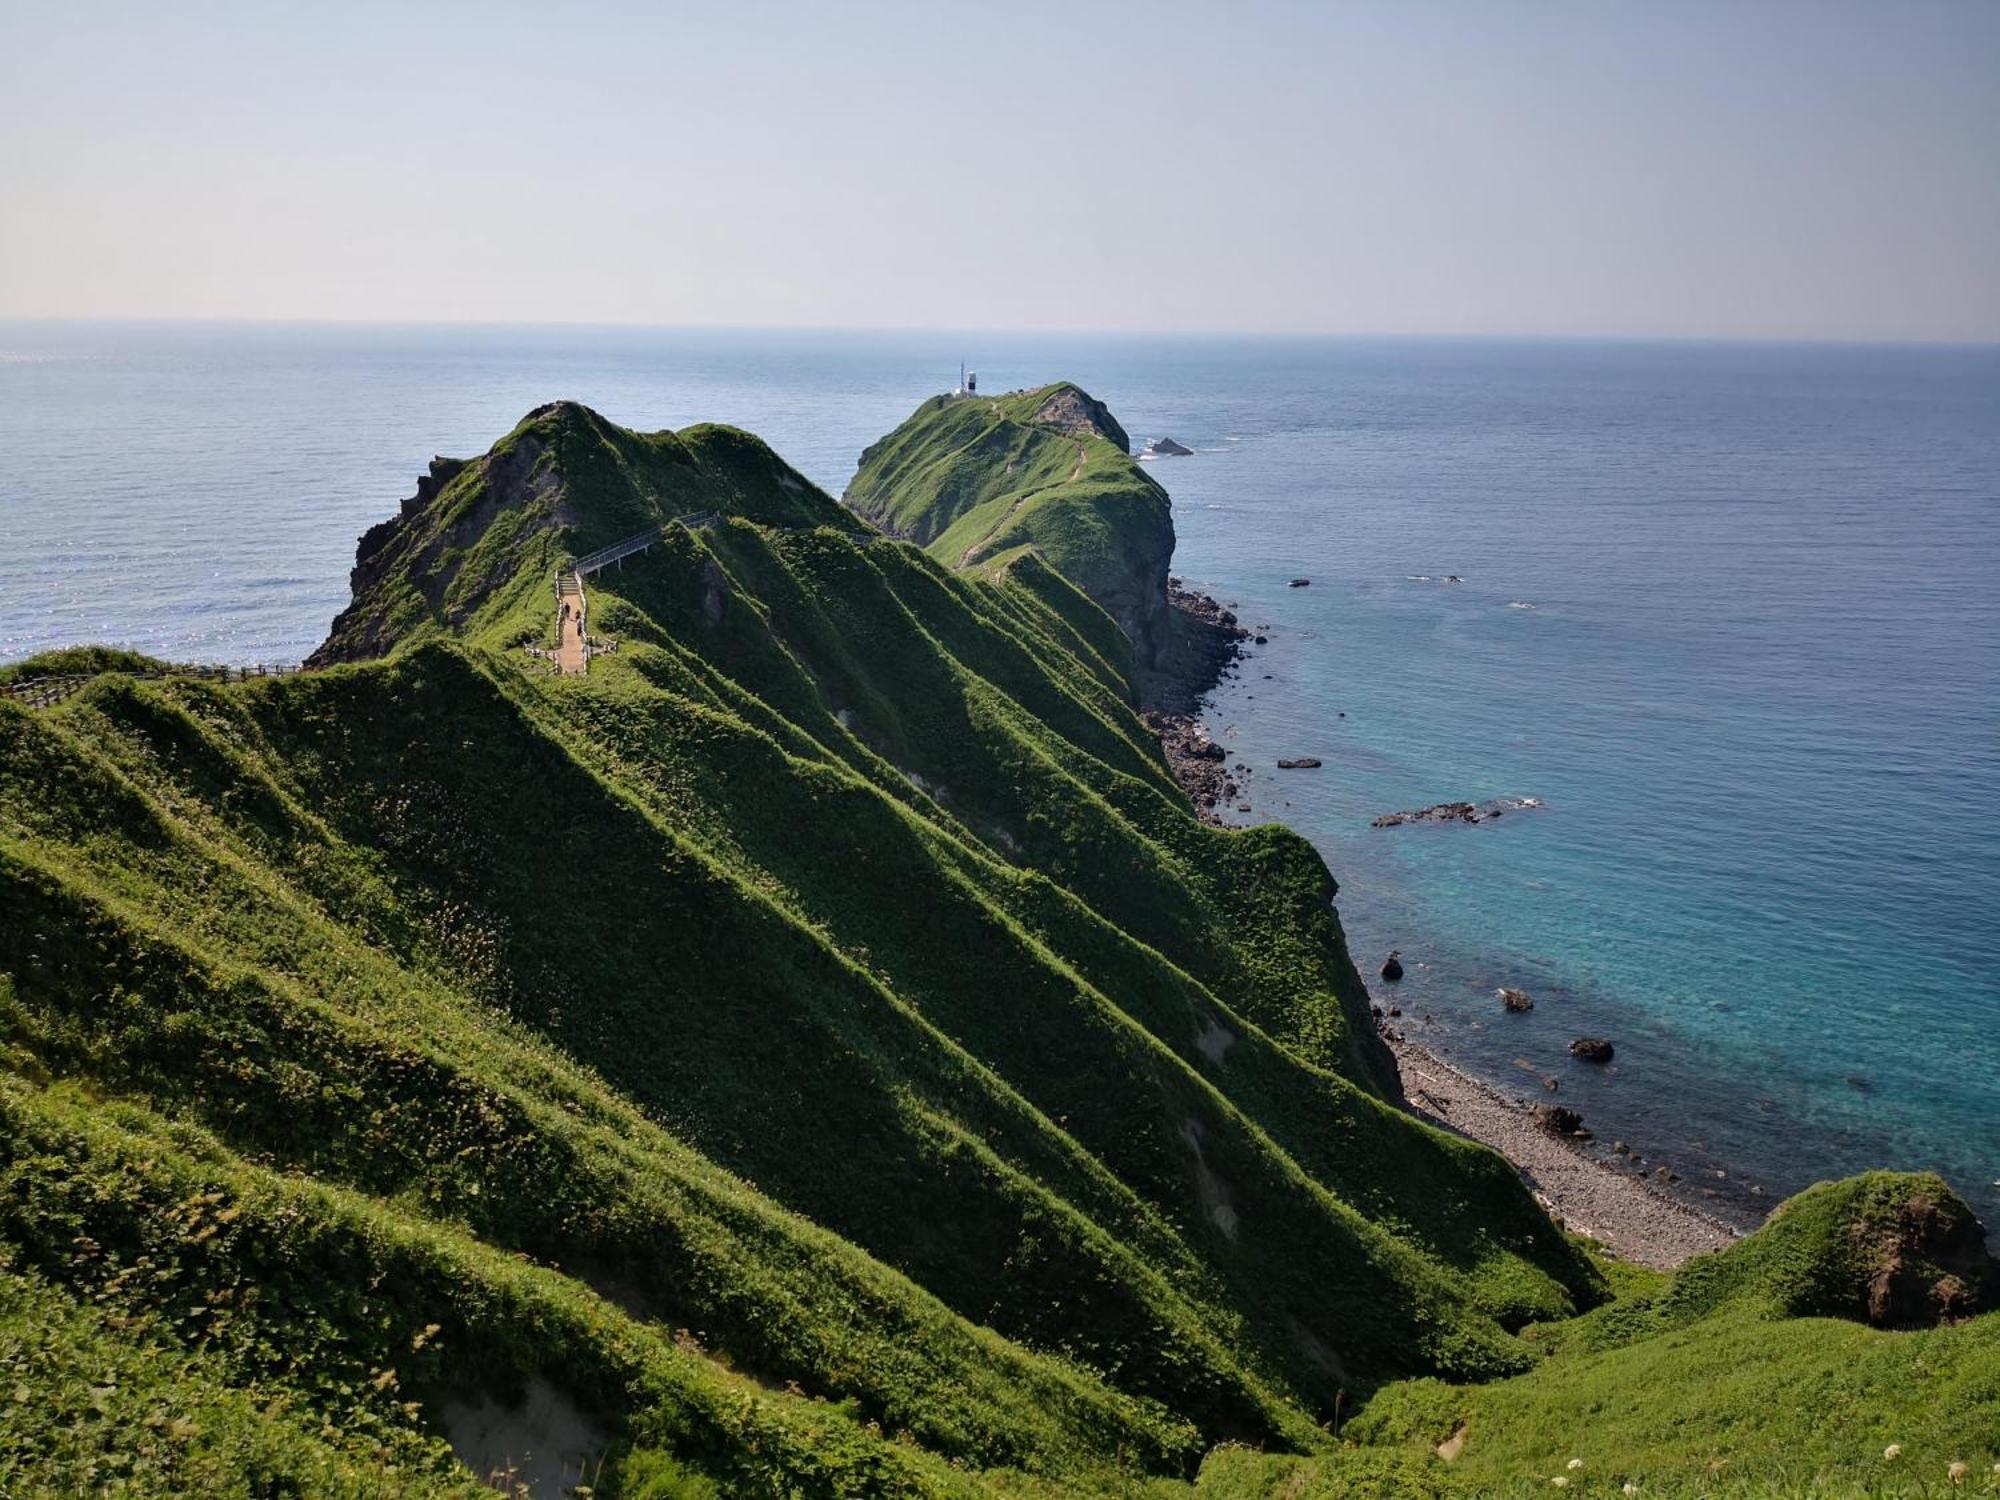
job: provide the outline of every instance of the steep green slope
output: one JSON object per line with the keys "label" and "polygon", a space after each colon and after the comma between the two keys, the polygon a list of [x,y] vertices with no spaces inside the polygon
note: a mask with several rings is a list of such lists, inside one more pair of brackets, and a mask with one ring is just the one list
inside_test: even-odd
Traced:
{"label": "steep green slope", "polygon": [[927,401],[901,426],[868,449],[844,498],[849,506],[892,535],[913,539],[952,569],[994,564],[1031,547],[1113,616],[1130,641],[1141,669],[1162,668],[1173,637],[1166,604],[1167,572],[1175,542],[1167,494],[1129,454],[1129,438],[1102,404],[1065,382],[1003,396],[938,396]]}
{"label": "steep green slope", "polygon": [[[1131,657],[1107,616],[1030,554],[974,579],[867,531],[749,438],[718,428],[640,437],[562,405],[544,409],[363,547],[362,589],[323,653],[350,665],[247,685],[107,673],[56,709],[0,708],[0,1038],[10,1079],[0,1113],[0,1228],[17,1297],[54,1301],[75,1342],[145,1340],[204,1401],[247,1390],[299,1414],[301,1439],[272,1436],[288,1473],[361,1462],[346,1434],[382,1427],[410,1484],[449,1483],[452,1412],[553,1383],[610,1453],[604,1484],[675,1458],[740,1490],[951,1492],[960,1465],[1098,1488],[1113,1473],[1183,1474],[1221,1438],[1310,1451],[1337,1403],[1395,1376],[1490,1377],[1535,1357],[1508,1329],[1590,1304],[1603,1287],[1495,1157],[1401,1113],[1313,851],[1281,829],[1234,835],[1196,823],[1129,705]],[[556,562],[631,530],[697,512],[647,553],[591,581],[593,630],[620,648],[563,678],[520,647],[547,639]]]}
{"label": "steep green slope", "polygon": [[[1912,1445],[1963,1445],[1994,1403],[1993,1320],[1899,1335],[1802,1313],[1924,1324],[1990,1297],[1975,1225],[1934,1179],[1864,1178],[1801,1198],[1767,1231],[1662,1287],[1623,1275],[1620,1299],[1495,1155],[1404,1113],[1312,848],[1282,828],[1230,831],[1197,822],[1134,710],[1134,640],[1035,544],[957,568],[864,526],[747,435],[716,427],[642,436],[563,402],[537,410],[481,460],[438,466],[406,513],[363,539],[355,596],[310,673],[234,684],[86,651],[12,668],[90,678],[55,708],[0,703],[0,1359],[2,1493],[457,1494],[497,1470],[549,1495],[582,1477],[597,1496],[1189,1493],[1398,1493],[1534,1485],[1578,1424],[1629,1445],[1649,1483],[1676,1484],[1723,1447],[1775,1452],[1789,1390],[1833,1389],[1846,1427],[1877,1390]],[[659,526],[653,547],[589,581],[592,634],[617,648],[570,677],[548,664],[557,568],[583,551]],[[1432,1450],[1462,1422],[1471,1436],[1450,1465]]]}
{"label": "steep green slope", "polygon": [[1326,1458],[1276,1459],[1237,1450],[1218,1453],[1205,1464],[1198,1491],[1221,1500],[1346,1494],[1361,1474],[1396,1473],[1409,1494],[1544,1494],[1555,1477],[1570,1491],[1659,1495],[1891,1495],[2000,1490],[2000,1312],[1966,1316],[1979,1306],[1994,1307],[1993,1270],[1967,1207],[1935,1176],[1878,1173],[1802,1192],[1756,1234],[1665,1279],[1638,1273],[1621,1299],[1576,1320],[1527,1331],[1552,1356],[1529,1374],[1476,1388],[1423,1380],[1386,1387],[1346,1431],[1354,1446]]}

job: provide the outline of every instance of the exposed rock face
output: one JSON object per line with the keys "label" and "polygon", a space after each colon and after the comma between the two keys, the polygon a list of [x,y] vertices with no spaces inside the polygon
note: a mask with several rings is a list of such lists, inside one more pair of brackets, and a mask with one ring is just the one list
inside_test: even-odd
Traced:
{"label": "exposed rock face", "polygon": [[428,472],[417,479],[416,494],[403,502],[402,513],[407,516],[437,496],[467,465],[469,460],[440,456],[433,457],[428,466]]}
{"label": "exposed rock face", "polygon": [[1534,1001],[1526,992],[1516,988],[1503,987],[1497,992],[1505,1010],[1511,1013],[1524,1013],[1533,1009]]}
{"label": "exposed rock face", "polygon": [[[542,463],[546,445],[537,432],[525,429],[476,460],[434,457],[412,496],[401,502],[398,515],[369,529],[360,539],[350,581],[353,602],[334,619],[328,638],[307,660],[310,667],[381,656],[396,642],[401,622],[379,593],[392,574],[405,577],[428,609],[452,624],[462,623],[492,589],[512,573],[520,551],[534,535],[570,520],[562,505],[563,485],[553,466]],[[526,517],[506,550],[488,559],[477,575],[461,577],[474,547],[501,513],[516,509]],[[443,503],[447,492],[469,470],[471,477],[458,504]]]}
{"label": "exposed rock face", "polygon": [[1111,414],[1107,406],[1074,385],[1061,384],[1035,410],[1030,420],[1036,425],[1077,437],[1100,437],[1113,443],[1122,453],[1131,453],[1130,437]]}
{"label": "exposed rock face", "polygon": [[1977,1219],[1955,1198],[1913,1193],[1875,1224],[1857,1225],[1856,1233],[1875,1262],[1867,1287],[1867,1321],[1881,1328],[1903,1328],[1929,1326],[1970,1316],[1982,1307],[1984,1285],[1991,1275],[1984,1233]]}
{"label": "exposed rock face", "polygon": [[1168,577],[1167,646],[1156,665],[1141,668],[1137,687],[1140,704],[1170,715],[1195,716],[1201,699],[1239,656],[1248,632],[1236,623],[1235,615],[1208,595],[1186,588],[1179,578]]}
{"label": "exposed rock face", "polygon": [[1169,437],[1160,437],[1152,440],[1147,446],[1146,453],[1156,456],[1191,456],[1195,451]]}

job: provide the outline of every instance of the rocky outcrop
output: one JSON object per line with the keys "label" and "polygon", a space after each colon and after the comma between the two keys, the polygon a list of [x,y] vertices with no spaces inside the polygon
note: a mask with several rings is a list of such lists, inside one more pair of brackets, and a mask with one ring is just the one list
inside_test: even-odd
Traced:
{"label": "rocky outcrop", "polygon": [[1145,450],[1148,455],[1157,456],[1192,456],[1194,450],[1169,437],[1158,437],[1149,442]]}
{"label": "rocky outcrop", "polygon": [[433,457],[428,466],[428,472],[417,479],[415,494],[402,502],[402,514],[408,516],[435,498],[461,472],[468,466],[469,460],[450,458],[439,455]]}
{"label": "rocky outcrop", "polygon": [[1583,1037],[1573,1040],[1567,1048],[1570,1054],[1580,1059],[1594,1063],[1605,1064],[1613,1060],[1615,1050],[1611,1041],[1600,1038]]}
{"label": "rocky outcrop", "polygon": [[[361,537],[350,578],[351,602],[333,621],[327,640],[306,660],[313,667],[382,656],[401,638],[416,606],[447,625],[460,625],[514,570],[523,549],[535,535],[569,520],[561,505],[562,484],[552,467],[541,462],[548,445],[543,435],[526,425],[473,461],[435,456],[396,516],[369,529]],[[523,515],[504,549],[480,548],[489,528],[506,511]]]}
{"label": "rocky outcrop", "polygon": [[1371,827],[1386,828],[1413,823],[1456,823],[1477,824],[1499,819],[1508,812],[1538,808],[1542,805],[1539,799],[1531,797],[1498,799],[1482,804],[1460,801],[1442,803],[1415,810],[1388,813],[1371,820]]}
{"label": "rocky outcrop", "polygon": [[1404,969],[1400,959],[1399,951],[1393,949],[1380,967],[1380,975],[1386,982],[1399,982],[1404,976]]}
{"label": "rocky outcrop", "polygon": [[1075,437],[1098,437],[1110,442],[1124,453],[1130,453],[1131,447],[1129,436],[1103,403],[1076,386],[1065,382],[1048,389],[1049,393],[1035,409],[1029,420],[1036,425]]}
{"label": "rocky outcrop", "polygon": [[1504,1008],[1508,1013],[1524,1013],[1534,1009],[1534,1000],[1524,991],[1516,988],[1502,987],[1497,991]]}
{"label": "rocky outcrop", "polygon": [[1912,1192],[1889,1211],[1862,1221],[1856,1231],[1872,1264],[1866,1291],[1866,1320],[1879,1328],[1926,1327],[1971,1316],[1985,1303],[1984,1288],[1992,1274],[1981,1224],[1954,1195]]}
{"label": "rocky outcrop", "polygon": [[1278,768],[1287,770],[1300,769],[1318,769],[1324,764],[1318,757],[1294,757],[1292,758],[1280,758],[1276,763]]}
{"label": "rocky outcrop", "polygon": [[1172,773],[1193,804],[1198,817],[1207,822],[1217,822],[1216,806],[1237,796],[1239,787],[1227,769],[1227,750],[1211,738],[1205,725],[1195,716],[1148,710],[1142,716],[1145,722],[1160,738],[1162,750]]}
{"label": "rocky outcrop", "polygon": [[1536,1124],[1548,1133],[1561,1136],[1575,1137],[1583,1128],[1582,1115],[1576,1110],[1568,1106],[1543,1104],[1536,1106],[1533,1112]]}

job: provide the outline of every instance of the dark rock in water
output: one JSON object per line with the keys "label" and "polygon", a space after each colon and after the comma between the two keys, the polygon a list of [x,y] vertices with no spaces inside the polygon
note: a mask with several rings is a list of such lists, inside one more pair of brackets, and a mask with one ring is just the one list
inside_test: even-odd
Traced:
{"label": "dark rock in water", "polygon": [[1323,765],[1320,759],[1312,757],[1297,757],[1299,758],[1279,759],[1276,764],[1279,769],[1308,769],[1319,768]]}
{"label": "dark rock in water", "polygon": [[1544,1104],[1535,1107],[1533,1114],[1537,1125],[1552,1134],[1572,1137],[1582,1129],[1582,1117],[1578,1111],[1567,1106]]}
{"label": "dark rock in water", "polygon": [[1501,987],[1498,992],[1506,1011],[1513,1013],[1524,1013],[1533,1009],[1534,1001],[1526,992],[1515,988]]}
{"label": "dark rock in water", "polygon": [[1268,636],[1260,634],[1254,637],[1254,643],[1259,645],[1268,644]]}
{"label": "dark rock in water", "polygon": [[1392,950],[1381,966],[1380,975],[1384,980],[1392,982],[1399,981],[1403,976],[1404,970],[1399,958],[1399,950]]}
{"label": "dark rock in water", "polygon": [[1483,804],[1460,801],[1437,804],[1420,809],[1384,814],[1372,820],[1371,826],[1379,828],[1397,827],[1407,823],[1428,822],[1444,823],[1457,822],[1476,824],[1498,819],[1510,810],[1539,808],[1540,799],[1528,798],[1502,798]]}
{"label": "dark rock in water", "polygon": [[1608,1063],[1614,1058],[1614,1045],[1607,1039],[1585,1037],[1573,1040],[1569,1045],[1568,1050],[1574,1056],[1593,1063]]}
{"label": "dark rock in water", "polygon": [[1310,578],[1295,578],[1289,581],[1288,587],[1299,588],[1309,586],[1311,582]]}
{"label": "dark rock in water", "polygon": [[1160,437],[1152,440],[1145,449],[1146,453],[1157,456],[1191,456],[1194,450],[1181,444],[1169,437]]}

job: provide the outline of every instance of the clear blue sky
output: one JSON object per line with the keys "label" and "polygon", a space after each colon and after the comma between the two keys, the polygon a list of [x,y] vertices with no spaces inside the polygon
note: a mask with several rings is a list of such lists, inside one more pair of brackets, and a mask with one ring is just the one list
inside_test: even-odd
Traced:
{"label": "clear blue sky", "polygon": [[1404,333],[2000,339],[2000,0],[1351,0],[1347,3],[963,4],[242,4],[0,0],[0,316],[51,315]]}

